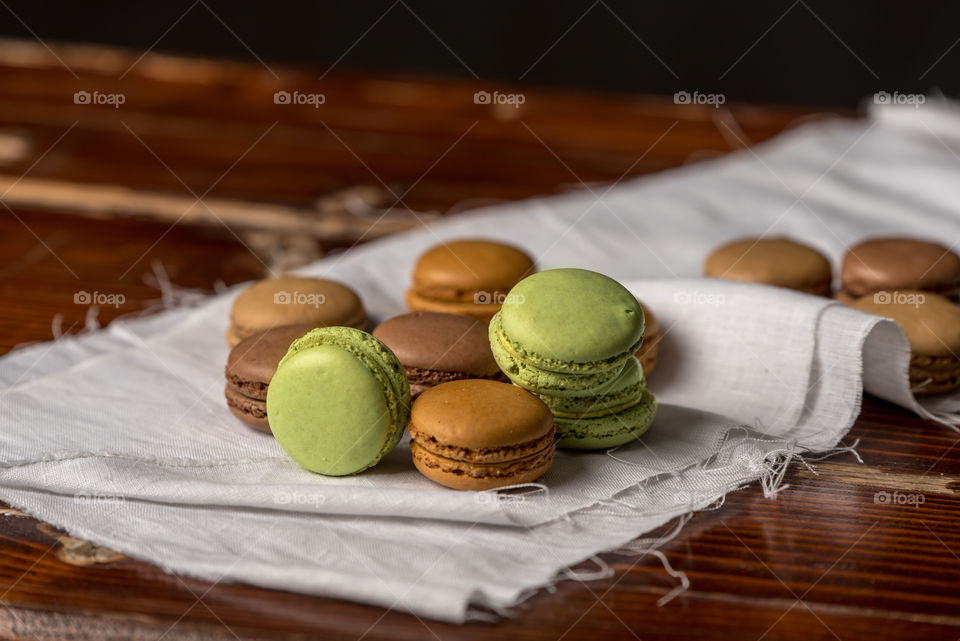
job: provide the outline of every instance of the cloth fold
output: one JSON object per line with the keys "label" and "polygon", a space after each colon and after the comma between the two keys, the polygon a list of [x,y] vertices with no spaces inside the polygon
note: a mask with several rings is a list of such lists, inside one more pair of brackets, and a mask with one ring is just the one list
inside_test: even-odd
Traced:
{"label": "cloth fold", "polygon": [[[197,304],[138,319],[120,319],[102,331],[24,347],[0,359],[0,498],[77,535],[183,574],[353,599],[451,621],[464,621],[480,608],[499,612],[561,576],[564,569],[605,550],[613,550],[678,516],[709,506],[728,492],[757,479],[774,486],[784,460],[797,453],[834,448],[856,419],[864,389],[944,424],[956,423],[956,397],[918,404],[907,387],[908,344],[896,324],[825,299],[763,286],[693,278],[711,247],[738,234],[786,233],[800,237],[839,259],[845,244],[879,231],[902,232],[904,202],[932,235],[960,238],[960,218],[943,204],[960,202],[955,163],[922,126],[904,126],[900,117],[809,124],[755,150],[618,185],[602,195],[586,190],[550,199],[531,200],[458,217],[421,232],[389,238],[307,266],[301,273],[343,280],[358,290],[374,320],[402,312],[402,294],[416,255],[441,239],[467,236],[499,238],[526,247],[542,267],[588,267],[620,279],[657,315],[663,332],[658,368],[648,382],[662,404],[655,423],[643,439],[609,452],[560,452],[552,469],[536,484],[503,492],[470,493],[447,490],[420,477],[411,464],[406,440],[377,467],[356,477],[330,478],[309,474],[291,462],[270,437],[245,428],[231,416],[222,400],[225,328],[236,288]],[[916,189],[916,172],[922,170],[927,191]],[[939,114],[932,124],[955,120]]]}

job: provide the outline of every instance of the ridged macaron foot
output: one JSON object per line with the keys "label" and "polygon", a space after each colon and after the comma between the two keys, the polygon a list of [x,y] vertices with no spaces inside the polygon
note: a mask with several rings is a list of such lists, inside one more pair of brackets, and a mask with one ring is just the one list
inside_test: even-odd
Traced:
{"label": "ridged macaron foot", "polygon": [[424,476],[444,486],[460,490],[485,490],[533,481],[547,471],[552,464],[555,450],[553,418],[548,408],[532,394],[511,384],[479,379],[471,379],[443,383],[424,392],[413,404],[410,423],[411,451],[414,464]]}
{"label": "ridged macaron foot", "polygon": [[410,410],[410,392],[403,368],[396,356],[380,341],[364,331],[347,327],[326,327],[313,330],[293,343],[279,364],[267,390],[267,413],[271,429],[280,446],[299,464],[309,470],[325,475],[340,476],[360,472],[374,465],[396,446],[408,421]]}
{"label": "ridged macaron foot", "polygon": [[656,399],[652,393],[645,389],[634,404],[623,408],[618,412],[602,413],[598,416],[592,416],[588,413],[579,415],[574,414],[568,417],[555,413],[555,421],[558,440],[557,447],[567,449],[591,450],[615,447],[634,441],[647,431],[654,419],[657,407]]}
{"label": "ridged macaron foot", "polygon": [[618,282],[604,275],[583,269],[565,268],[544,271],[525,278],[510,291],[498,315],[498,342],[518,360],[542,370],[571,374],[586,375],[613,369],[619,371],[627,359],[633,356],[643,340],[644,320],[642,309],[634,296]]}

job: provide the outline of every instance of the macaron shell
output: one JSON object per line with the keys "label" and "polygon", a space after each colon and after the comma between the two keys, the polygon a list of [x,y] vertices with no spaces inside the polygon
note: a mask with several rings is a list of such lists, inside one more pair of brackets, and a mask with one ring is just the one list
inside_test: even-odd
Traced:
{"label": "macaron shell", "polygon": [[619,410],[636,403],[645,388],[645,381],[639,361],[634,358],[627,361],[621,374],[611,382],[597,388],[579,393],[572,392],[560,394],[553,393],[536,395],[550,408],[555,417],[568,417],[585,414],[592,416],[606,414],[613,410]]}
{"label": "macaron shell", "polygon": [[231,324],[227,337],[229,343],[237,338],[242,339],[258,331],[284,325],[303,324],[314,327],[327,326],[347,326],[361,328],[366,325],[366,313],[357,294],[346,285],[330,280],[289,276],[282,276],[255,282],[236,297],[231,312]]}
{"label": "macaron shell", "polygon": [[882,290],[917,289],[933,291],[949,298],[956,298],[960,280],[960,256],[946,247],[938,243],[908,238],[877,238],[864,241],[850,248],[844,258],[841,269],[841,279],[844,289],[854,298]]}
{"label": "macaron shell", "polygon": [[500,370],[491,352],[486,324],[463,316],[428,312],[415,312],[394,317],[383,322],[372,333],[392,350],[406,368],[412,367],[421,370],[464,374],[464,376],[488,377],[497,374]]}
{"label": "macaron shell", "polygon": [[544,404],[529,392],[509,384],[479,379],[470,379],[445,383],[423,393],[413,405],[410,418],[410,431],[424,446],[429,438],[461,450],[492,451],[502,448],[512,450],[542,439],[553,427],[552,415]]}
{"label": "macaron shell", "polygon": [[641,308],[635,297],[617,281],[598,273],[580,269],[565,268],[544,271],[528,277],[511,290],[498,316],[500,336],[521,359],[543,369],[566,372],[606,367],[636,352],[643,338],[644,320]]}
{"label": "macaron shell", "polygon": [[534,262],[525,252],[513,246],[496,241],[477,239],[465,239],[445,242],[430,249],[418,258],[413,273],[413,290],[420,296],[433,299],[474,303],[474,295],[481,293],[507,292],[518,282],[534,270]]}
{"label": "macaron shell", "polygon": [[634,406],[621,412],[595,418],[569,419],[555,417],[558,438],[557,447],[566,449],[591,450],[615,447],[634,441],[649,429],[655,417],[657,405],[654,395],[645,389],[641,401]]}
{"label": "macaron shell", "polygon": [[356,473],[374,465],[398,443],[409,417],[410,405],[409,388],[400,363],[385,345],[366,332],[346,327],[317,328],[294,342],[280,363],[268,389],[267,408],[271,427],[278,441],[291,457],[306,468],[319,473],[336,476]]}
{"label": "macaron shell", "polygon": [[414,465],[423,476],[437,483],[456,490],[480,491],[531,482],[542,476],[552,466],[555,450],[553,445],[528,458],[501,463],[482,464],[462,462],[441,457],[411,441],[411,452]]}
{"label": "macaron shell", "polygon": [[520,348],[511,343],[502,333],[498,315],[491,320],[489,335],[492,352],[501,369],[514,384],[536,393],[559,393],[571,391],[576,392],[595,389],[616,379],[631,354],[625,353],[616,359],[604,363],[582,364],[570,363],[564,364],[554,363],[550,366],[556,368],[565,367],[571,371],[565,372],[541,368],[522,357],[514,351]]}
{"label": "macaron shell", "polygon": [[810,294],[828,295],[832,277],[830,262],[821,252],[790,239],[782,238],[747,238],[728,243],[718,248],[708,256],[704,266],[704,274],[709,277],[766,284],[799,290]]}

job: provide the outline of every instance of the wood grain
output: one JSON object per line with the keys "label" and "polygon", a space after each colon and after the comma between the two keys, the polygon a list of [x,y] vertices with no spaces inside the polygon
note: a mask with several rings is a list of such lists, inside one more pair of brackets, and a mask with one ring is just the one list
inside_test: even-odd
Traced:
{"label": "wood grain", "polygon": [[[858,438],[863,467],[848,455],[815,464],[816,473],[794,465],[775,501],[753,487],[731,494],[721,509],[697,515],[664,551],[672,565],[688,574],[692,588],[661,608],[655,602],[676,585],[656,559],[603,555],[615,572],[612,578],[586,583],[562,581],[554,592],[537,593],[500,624],[445,625],[370,606],[226,583],[215,584],[170,575],[144,563],[91,550],[74,555],[83,545],[15,511],[0,509],[0,638],[9,639],[586,639],[939,639],[960,638],[960,505],[955,496],[960,468],[956,434],[922,421],[887,403],[869,398],[847,442]],[[194,194],[342,217],[315,205],[319,198],[360,185],[382,190],[398,221],[417,222],[407,208],[444,215],[479,204],[556,192],[586,182],[616,180],[707,158],[769,138],[808,114],[796,110],[739,105],[722,110],[683,108],[655,98],[577,94],[522,88],[528,99],[521,110],[503,111],[472,103],[473,92],[485,87],[464,82],[333,74],[322,79],[308,70],[278,69],[279,81],[257,65],[148,55],[134,65],[139,53],[86,47],[55,48],[79,80],[38,44],[0,43],[0,135],[23,137],[27,154],[0,157],[0,174],[103,188],[121,187],[192,201]],[[263,275],[269,258],[252,251],[234,226],[116,218],[98,210],[94,218],[78,216],[79,207],[21,201],[0,210],[0,351],[28,341],[49,340],[57,318],[66,332],[82,328],[88,307],[72,303],[79,288],[124,294],[121,307],[100,309],[99,322],[147,308],[160,292],[145,279],[159,263],[177,286],[207,290]],[[320,110],[274,105],[272,94],[277,90],[322,91],[328,99]],[[363,232],[331,236],[324,222],[311,234],[319,255],[363,240]],[[78,90],[122,91],[128,98],[121,109],[72,103]],[[877,492],[923,495],[922,503],[877,502]]]}

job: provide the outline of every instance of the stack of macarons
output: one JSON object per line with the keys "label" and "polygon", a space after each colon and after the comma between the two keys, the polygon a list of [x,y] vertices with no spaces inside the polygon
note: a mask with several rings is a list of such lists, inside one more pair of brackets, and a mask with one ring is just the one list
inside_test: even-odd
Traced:
{"label": "stack of macarons", "polygon": [[650,427],[656,411],[656,399],[647,389],[639,361],[635,356],[643,341],[645,323],[642,309],[634,296],[616,281],[598,273],[579,269],[556,269],[538,273],[523,280],[509,292],[500,311],[492,319],[489,330],[492,351],[500,366],[514,384],[531,392],[543,401],[553,413],[559,447],[574,449],[598,449],[618,446],[636,439]]}

